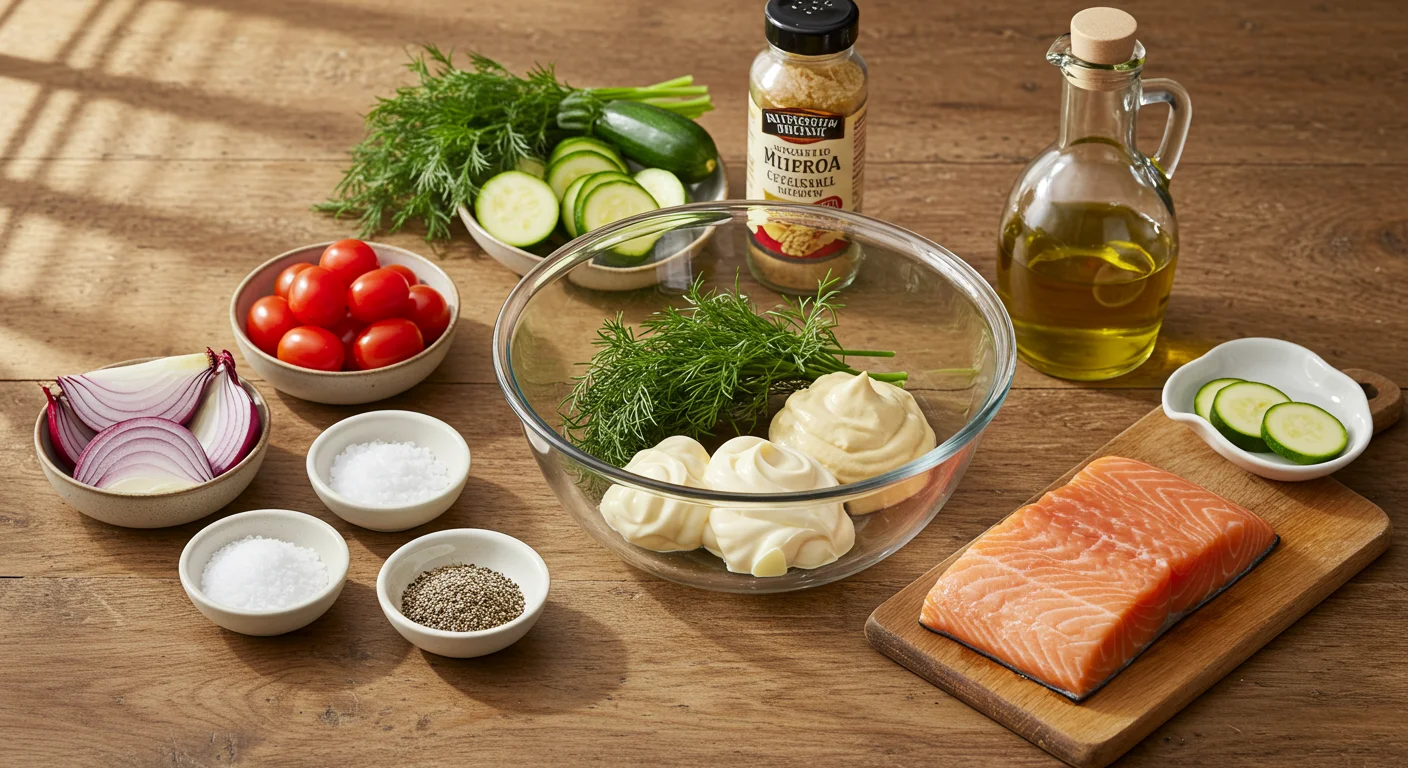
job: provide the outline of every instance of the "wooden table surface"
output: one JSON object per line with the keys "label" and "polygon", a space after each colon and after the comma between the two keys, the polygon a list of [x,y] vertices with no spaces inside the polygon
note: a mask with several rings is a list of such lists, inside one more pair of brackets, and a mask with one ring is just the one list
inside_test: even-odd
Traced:
{"label": "wooden table surface", "polygon": [[[1260,334],[1300,341],[1336,365],[1369,368],[1408,384],[1408,211],[1403,192],[1408,115],[1408,11],[1399,0],[1130,3],[1149,51],[1148,75],[1177,78],[1194,97],[1192,133],[1175,184],[1183,251],[1163,336],[1152,360],[1134,374],[1098,387],[1076,387],[1024,368],[957,492],[933,525],[892,558],[844,582],[805,593],[752,599],[693,591],[635,573],[581,533],[547,490],[492,376],[488,342],[495,313],[517,278],[485,257],[459,229],[441,255],[464,295],[464,320],[450,357],[429,381],[381,406],[423,409],[461,428],[476,456],[465,495],[442,519],[405,534],[375,534],[343,524],[319,504],[304,476],[303,454],[320,429],[360,409],[311,405],[264,389],[274,414],[273,443],[260,477],[226,512],[286,506],[321,516],[345,534],[353,557],[347,588],[327,616],[300,632],[263,640],[223,632],[195,611],[175,578],[178,552],[206,520],[169,530],[131,531],[93,522],[64,505],[41,477],[29,435],[43,399],[35,382],[125,359],[230,345],[227,295],[250,268],[284,249],[351,233],[348,226],[309,211],[336,183],[367,106],[405,80],[405,48],[422,41],[483,51],[518,70],[550,60],[571,83],[638,84],[689,72],[711,86],[718,109],[701,119],[735,169],[742,168],[747,65],[762,42],[759,2],[664,3],[647,0],[0,0],[0,524],[0,762],[7,765],[532,764],[879,764],[1053,766],[1053,759],[868,648],[861,629],[871,609],[1153,407],[1169,371],[1221,341]],[[865,1],[860,45],[872,68],[866,211],[942,242],[992,278],[998,211],[1023,161],[1055,137],[1059,76],[1042,57],[1080,3]],[[1388,553],[1133,750],[1123,765],[1404,765],[1408,754],[1408,562],[1399,533]],[[413,535],[459,525],[499,529],[529,542],[545,556],[555,581],[542,622],[515,648],[482,660],[454,661],[423,654],[398,637],[379,611],[372,588],[381,561]],[[1408,529],[1408,428],[1386,432],[1339,478]],[[1157,113],[1140,129],[1147,149],[1164,122]],[[420,249],[415,232],[384,239]]]}

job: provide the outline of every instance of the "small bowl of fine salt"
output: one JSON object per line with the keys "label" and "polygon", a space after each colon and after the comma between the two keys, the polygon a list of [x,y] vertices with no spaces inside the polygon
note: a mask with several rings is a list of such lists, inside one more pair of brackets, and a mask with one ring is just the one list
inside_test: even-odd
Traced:
{"label": "small bowl of fine salt", "polygon": [[350,523],[371,530],[387,532],[401,531],[429,522],[444,513],[461,495],[469,474],[471,453],[463,437],[445,422],[415,411],[381,410],[353,416],[331,425],[316,438],[307,453],[306,470],[316,494],[333,513]]}
{"label": "small bowl of fine salt", "polygon": [[202,529],[188,542],[180,557],[178,571],[182,586],[197,609],[217,625],[234,632],[259,636],[278,635],[302,628],[323,615],[337,599],[345,584],[350,558],[345,540],[331,525],[315,517],[297,511],[268,509],[244,512],[226,517]]}

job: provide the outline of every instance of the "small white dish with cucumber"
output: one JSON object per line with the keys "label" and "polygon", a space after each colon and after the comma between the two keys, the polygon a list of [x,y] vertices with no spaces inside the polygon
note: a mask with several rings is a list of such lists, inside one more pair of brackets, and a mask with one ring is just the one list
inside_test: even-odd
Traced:
{"label": "small white dish with cucumber", "polygon": [[[498,174],[484,183],[470,210],[462,205],[458,212],[473,238],[490,256],[519,274],[525,274],[556,248],[593,229],[633,215],[692,202],[722,200],[728,195],[725,173],[711,137],[692,120],[646,104],[613,101],[591,117],[592,135],[571,135],[559,141],[545,159],[530,158],[515,170]],[[697,252],[711,231],[705,230],[688,242],[664,241],[644,237],[624,243],[571,276],[574,283],[597,290],[630,290],[659,283],[661,265]]]}
{"label": "small white dish with cucumber", "polygon": [[[1267,338],[1248,338],[1225,342],[1174,372],[1164,386],[1161,403],[1167,417],[1188,425],[1218,453],[1240,467],[1270,480],[1301,481],[1326,476],[1350,463],[1362,453],[1375,431],[1375,408],[1400,407],[1398,387],[1370,372],[1354,371],[1355,377],[1332,367],[1312,351],[1291,342]],[[1360,381],[1378,380],[1373,407]],[[1381,427],[1393,422],[1380,416]]]}

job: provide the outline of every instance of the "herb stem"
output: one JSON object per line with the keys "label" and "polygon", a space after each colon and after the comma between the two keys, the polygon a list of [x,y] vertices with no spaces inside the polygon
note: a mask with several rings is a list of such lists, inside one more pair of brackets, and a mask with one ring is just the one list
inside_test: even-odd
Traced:
{"label": "herb stem", "polygon": [[878,350],[827,349],[824,349],[825,353],[843,356],[894,357],[896,353],[892,351]]}

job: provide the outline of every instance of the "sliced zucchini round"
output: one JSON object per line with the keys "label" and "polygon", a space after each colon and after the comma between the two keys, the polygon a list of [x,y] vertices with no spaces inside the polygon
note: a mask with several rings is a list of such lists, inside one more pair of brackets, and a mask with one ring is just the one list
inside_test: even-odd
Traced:
{"label": "sliced zucchini round", "polygon": [[573,222],[572,232],[574,237],[589,230],[581,228],[581,221],[577,218],[580,214],[581,204],[589,193],[597,187],[609,182],[619,182],[635,183],[630,175],[615,171],[606,171],[588,175],[584,180],[574,201],[574,206],[572,214]]}
{"label": "sliced zucchini round", "polygon": [[555,228],[558,217],[558,200],[546,182],[521,171],[506,171],[491,178],[482,187],[475,201],[475,216],[478,222],[490,235],[507,244],[518,247],[529,247],[547,239]]}
{"label": "sliced zucchini round", "polygon": [[1289,398],[1279,390],[1268,385],[1255,382],[1245,381],[1227,385],[1217,392],[1213,401],[1210,420],[1214,427],[1236,446],[1250,452],[1265,452],[1269,450],[1262,436],[1262,423],[1265,413],[1274,405],[1289,402]]}
{"label": "sliced zucchini round", "polygon": [[567,187],[578,178],[593,173],[605,171],[619,171],[618,166],[609,158],[596,152],[586,151],[578,151],[562,156],[548,168],[546,179],[557,199],[561,199]]}
{"label": "sliced zucchini round", "polygon": [[1196,414],[1210,421],[1212,404],[1216,394],[1227,385],[1244,381],[1238,378],[1219,378],[1208,382],[1199,389],[1195,397],[1194,408]]}
{"label": "sliced zucchini round", "polygon": [[1297,402],[1287,402],[1275,405],[1268,409],[1263,417],[1261,438],[1273,452],[1295,463],[1305,465],[1323,463],[1341,455],[1347,446],[1348,434],[1342,423],[1332,415],[1315,405]]}
{"label": "sliced zucchini round", "polygon": [[550,165],[568,154],[583,151],[595,152],[612,160],[622,172],[627,171],[627,165],[619,153],[615,148],[603,141],[594,137],[578,136],[565,139],[558,143],[550,154],[548,164]]}
{"label": "sliced zucchini round", "polygon": [[650,193],[660,207],[671,207],[685,204],[688,199],[688,194],[683,184],[676,175],[666,170],[657,168],[648,168],[636,173],[633,179]]}
{"label": "sliced zucchini round", "polygon": [[561,214],[560,218],[564,228],[570,237],[574,238],[579,235],[575,227],[575,205],[579,191],[586,182],[592,178],[594,174],[581,177],[571,183],[564,191],[560,204]]}
{"label": "sliced zucchini round", "polygon": [[[586,194],[579,193],[577,223],[579,231],[587,232],[620,219],[657,209],[656,201],[641,187],[632,181],[612,181],[596,187]],[[629,257],[640,257],[649,254],[659,234],[636,238],[616,246],[613,251],[618,254]]]}

